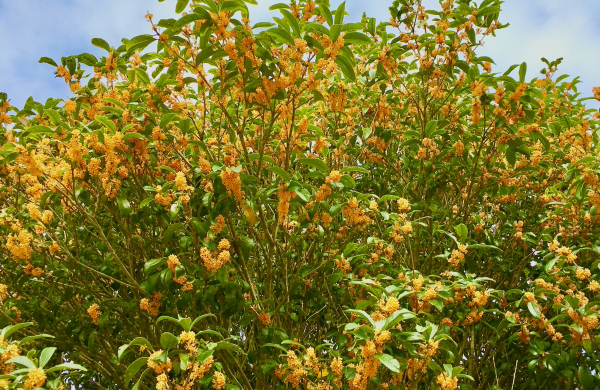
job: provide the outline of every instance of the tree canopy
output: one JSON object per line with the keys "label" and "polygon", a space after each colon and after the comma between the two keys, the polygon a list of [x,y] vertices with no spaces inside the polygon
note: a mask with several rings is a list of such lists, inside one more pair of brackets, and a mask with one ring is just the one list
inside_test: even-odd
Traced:
{"label": "tree canopy", "polygon": [[5,94],[0,94],[0,323],[0,388],[307,390],[428,389],[595,389],[599,387],[600,195],[599,113],[587,108],[574,79],[556,74],[560,60],[542,60],[545,68],[534,78],[525,63],[498,71],[491,58],[476,55],[479,47],[505,25],[499,21],[501,0],[441,0],[438,9],[426,10],[419,0],[394,0],[389,21],[379,22],[363,14],[361,22],[346,22],[345,2],[333,10],[327,0],[297,0],[272,6],[273,22],[250,23],[247,5],[255,0],[177,0],[178,19],[160,19],[148,13],[149,33],[124,40],[116,47],[97,37],[91,43],[107,51],[101,59],[87,52],[60,59],[43,58],[72,89],[71,99],[28,100],[23,107],[13,107]]}

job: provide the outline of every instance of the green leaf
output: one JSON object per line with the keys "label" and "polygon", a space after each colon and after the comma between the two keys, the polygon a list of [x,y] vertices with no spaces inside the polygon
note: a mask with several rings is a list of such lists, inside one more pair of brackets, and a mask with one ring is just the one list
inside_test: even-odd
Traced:
{"label": "green leaf", "polygon": [[47,373],[64,370],[79,370],[86,371],[88,370],[84,367],[78,364],[72,363],[63,363],[46,370],[44,371]]}
{"label": "green leaf", "polygon": [[321,3],[318,8],[320,12],[321,16],[323,16],[330,27],[334,24],[332,15],[329,9],[326,4]]}
{"label": "green leaf", "polygon": [[495,14],[500,12],[501,10],[501,8],[497,6],[491,6],[483,9],[480,9],[477,15],[478,17],[485,16],[491,14]]}
{"label": "green leaf", "polygon": [[310,165],[325,173],[329,173],[329,168],[326,163],[319,159],[313,158],[304,158],[302,159],[298,159],[297,162],[301,164]]}
{"label": "green leaf", "polygon": [[342,30],[342,25],[340,24],[336,24],[332,25],[330,30],[329,33],[330,37],[334,42],[338,38]]}
{"label": "green leaf", "polygon": [[40,355],[39,362],[39,366],[40,368],[44,368],[44,367],[52,357],[55,352],[57,348],[53,347],[48,347],[43,349]]}
{"label": "green leaf", "polygon": [[239,347],[239,346],[229,342],[225,341],[220,341],[216,343],[216,347],[213,349],[225,349],[230,350],[244,354],[246,353]]}
{"label": "green leaf", "polygon": [[110,53],[111,49],[109,45],[104,39],[100,38],[94,38],[90,41],[93,45],[98,47],[104,49]]}
{"label": "green leaf", "polygon": [[33,325],[33,322],[24,322],[26,323],[21,323],[13,325],[7,326],[3,328],[0,334],[4,339],[7,339],[11,334],[20,329],[28,326]]}
{"label": "green leaf", "polygon": [[108,119],[109,118],[103,115],[96,115],[94,119],[98,122],[104,125],[109,128],[112,132],[116,132],[116,126],[114,122]]}
{"label": "green leaf", "polygon": [[269,7],[269,10],[284,9],[289,9],[289,4],[283,3],[277,3]]}
{"label": "green leaf", "polygon": [[191,328],[189,329],[193,329],[196,323],[203,319],[207,317],[211,317],[216,318],[216,316],[215,315],[211,313],[209,313],[201,315],[194,320],[191,325]]}
{"label": "green leaf", "polygon": [[58,66],[56,62],[51,58],[47,57],[41,57],[38,62],[41,63],[46,63],[51,65],[55,67],[57,67]]}
{"label": "green leaf", "polygon": [[149,84],[150,82],[150,78],[146,71],[140,67],[137,67],[135,70],[136,74],[141,81],[145,84]]}
{"label": "green leaf", "polygon": [[368,45],[372,43],[371,39],[365,34],[360,32],[347,32],[343,37],[345,43],[353,44],[358,45]]}
{"label": "green leaf", "polygon": [[79,62],[85,65],[90,66],[94,66],[97,64],[98,60],[95,56],[89,53],[82,53],[77,56],[79,60]]}
{"label": "green leaf", "polygon": [[152,345],[146,338],[142,337],[136,337],[133,341],[129,343],[129,346],[144,345],[149,349],[149,350],[154,351],[154,349]]}
{"label": "green leaf", "polygon": [[514,166],[516,162],[516,148],[512,147],[510,147],[506,150],[506,154],[505,156],[507,161],[509,165]]}
{"label": "green leaf", "polygon": [[130,344],[122,344],[118,349],[117,357],[117,361],[120,361],[121,358],[127,349],[128,349],[129,345]]}
{"label": "green leaf", "polygon": [[126,216],[130,214],[131,212],[131,206],[129,201],[125,198],[123,194],[119,194],[117,197],[117,202],[121,215]]}
{"label": "green leaf", "polygon": [[389,329],[393,327],[398,323],[407,319],[415,318],[416,316],[414,313],[406,309],[399,309],[390,315],[386,320],[382,329],[385,330]]}
{"label": "green leaf", "polygon": [[6,361],[5,363],[14,363],[22,365],[29,368],[34,368],[36,367],[34,363],[28,358],[24,356],[17,356]]}
{"label": "green leaf", "polygon": [[217,336],[221,338],[222,339],[224,338],[219,332],[212,330],[209,329],[207,330],[200,331],[195,334],[199,335],[204,334],[209,334]]}
{"label": "green leaf", "polygon": [[61,121],[60,114],[56,111],[52,109],[46,109],[45,112],[49,117],[51,119],[52,123],[57,125],[60,124]]}
{"label": "green leaf", "polygon": [[290,33],[282,28],[276,27],[278,28],[272,28],[265,31],[265,32],[273,37],[291,45],[294,45],[294,40]]}
{"label": "green leaf", "polygon": [[[194,12],[184,16],[177,20],[175,24],[173,26],[174,29],[179,29],[191,23],[192,22],[203,19],[207,19],[205,15],[201,15],[198,13]],[[202,8],[197,8],[200,9]]]}
{"label": "green leaf", "polygon": [[179,344],[179,340],[176,336],[169,332],[166,332],[161,334],[160,340],[160,344],[163,349],[170,349],[175,347]]}
{"label": "green leaf", "polygon": [[141,382],[147,373],[151,371],[151,370],[152,369],[148,368],[144,370],[140,376],[140,377],[136,382],[134,386],[133,385],[132,390],[138,390],[141,383]]}
{"label": "green leaf", "polygon": [[360,317],[368,321],[373,328],[375,328],[375,322],[371,316],[363,310],[347,309],[346,312],[357,314]]}
{"label": "green leaf", "polygon": [[334,24],[342,24],[343,22],[344,17],[345,13],[345,1],[341,3],[337,9],[335,15]]}
{"label": "green leaf", "polygon": [[187,6],[189,2],[189,0],[177,0],[176,7],[175,9],[176,13],[180,13],[184,11]]}
{"label": "green leaf", "polygon": [[267,22],[260,22],[258,23],[257,23],[251,28],[255,29],[269,27],[273,27],[274,25],[273,23]]}
{"label": "green leaf", "polygon": [[520,65],[519,70],[519,79],[522,84],[525,80],[527,68],[527,66],[526,62],[524,62]]}
{"label": "green leaf", "polygon": [[158,166],[157,169],[164,170],[172,173],[176,173],[176,171],[172,168],[168,166],[164,165],[160,165],[162,166]]}
{"label": "green leaf", "polygon": [[476,34],[474,28],[469,28],[471,29],[466,30],[467,35],[471,43],[474,45],[476,44]]}
{"label": "green leaf", "polygon": [[356,187],[356,183],[353,177],[349,175],[342,175],[339,182],[343,184],[345,188],[352,188]]}
{"label": "green leaf", "polygon": [[474,249],[483,249],[481,250],[491,249],[495,250],[502,251],[501,249],[496,246],[491,245],[479,244],[472,244],[474,245],[469,245],[468,248],[469,250]]}
{"label": "green leaf", "polygon": [[133,38],[127,42],[126,47],[127,51],[134,50],[142,50],[148,46],[148,45],[156,40],[152,35],[148,34],[142,34],[144,35],[139,35]]}
{"label": "green leaf", "polygon": [[54,336],[47,334],[37,334],[39,335],[28,336],[24,338],[19,341],[19,346],[28,342],[36,340],[43,338],[55,338]]}
{"label": "green leaf", "polygon": [[300,36],[301,33],[300,26],[297,19],[293,15],[288,9],[280,9],[280,11],[283,15],[285,19],[290,25],[296,36]]}
{"label": "green leaf", "polygon": [[52,133],[55,131],[54,130],[47,126],[40,125],[36,125],[28,128],[27,131],[33,133]]}
{"label": "green leaf", "polygon": [[398,373],[400,370],[400,365],[398,361],[390,355],[383,353],[379,353],[372,356],[380,360],[382,364],[383,364],[394,373]]}
{"label": "green leaf", "polygon": [[130,133],[126,133],[123,137],[123,140],[126,140],[131,138],[146,139],[146,136],[136,132],[128,132]]}
{"label": "green leaf", "polygon": [[443,300],[442,300],[438,298],[433,298],[435,299],[431,299],[429,302],[439,310],[440,313],[441,311],[442,313],[444,304],[443,305]]}
{"label": "green leaf", "polygon": [[584,365],[580,365],[578,371],[578,380],[579,382],[582,386],[582,390],[588,390],[597,389],[594,378],[591,372],[588,367]]}
{"label": "green leaf", "polygon": [[290,179],[290,177],[288,173],[283,169],[277,166],[271,166],[266,169],[276,174],[281,177],[284,181],[289,181]]}
{"label": "green leaf", "polygon": [[125,379],[125,384],[128,385],[131,380],[136,373],[140,370],[140,368],[147,364],[148,358],[149,357],[141,357],[129,365],[127,369],[126,368]]}
{"label": "green leaf", "polygon": [[[152,259],[144,263],[144,270],[146,274],[148,274],[152,272],[155,268],[164,263],[167,261],[163,258],[155,258],[157,259]],[[161,320],[161,316],[157,321],[157,322]]]}
{"label": "green leaf", "polygon": [[352,81],[356,81],[356,77],[353,66],[349,59],[345,56],[341,54],[336,57],[335,63],[339,66],[343,73],[346,78]]}
{"label": "green leaf", "polygon": [[436,120],[432,120],[428,122],[425,128],[425,133],[428,138],[437,127],[437,125],[438,121]]}
{"label": "green leaf", "polygon": [[527,303],[527,307],[531,314],[536,318],[541,318],[541,312],[536,302],[532,301],[531,301]]}
{"label": "green leaf", "polygon": [[264,347],[272,347],[277,348],[285,352],[289,351],[284,347],[282,345],[271,343],[265,343],[267,344],[263,344],[261,348]]}
{"label": "green leaf", "polygon": [[456,232],[460,240],[460,241],[464,243],[466,241],[468,234],[468,229],[465,224],[462,224],[461,222],[461,224],[454,226]]}
{"label": "green leaf", "polygon": [[217,52],[214,48],[210,47],[206,47],[197,55],[195,61],[196,65],[201,65],[199,64],[203,63],[215,53]]}

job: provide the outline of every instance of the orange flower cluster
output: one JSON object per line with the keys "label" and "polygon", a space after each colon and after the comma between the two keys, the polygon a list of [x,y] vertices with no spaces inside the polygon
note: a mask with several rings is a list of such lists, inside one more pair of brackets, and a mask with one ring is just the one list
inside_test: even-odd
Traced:
{"label": "orange flower cluster", "polygon": [[195,381],[204,377],[204,376],[211,368],[214,362],[213,356],[211,354],[205,361],[201,363],[195,362],[192,365],[191,370],[189,367],[189,373],[185,384],[182,388],[186,390],[190,390],[192,387]]}
{"label": "orange flower cluster", "polygon": [[405,236],[406,236],[411,233],[412,233],[413,230],[411,222],[407,221],[402,225],[401,225],[397,222],[394,223],[392,232],[390,235],[395,241],[395,242],[399,243],[403,242]]}
{"label": "orange flower cluster", "polygon": [[229,168],[225,168],[227,169],[221,171],[220,177],[230,196],[234,195],[237,200],[241,202],[243,195],[241,188],[242,183],[240,177],[239,173],[236,172]]}
{"label": "orange flower cluster", "polygon": [[187,276],[181,276],[177,277],[176,272],[176,267],[181,264],[177,256],[175,255],[171,255],[168,257],[167,264],[168,268],[173,272],[173,280],[177,283],[182,285],[183,291],[188,291],[192,289],[193,285],[187,281]]}
{"label": "orange flower cluster", "polygon": [[290,383],[296,390],[300,389],[302,379],[306,376],[308,372],[303,366],[301,361],[293,350],[288,350],[287,355],[288,375],[284,379],[285,384]]}
{"label": "orange flower cluster", "polygon": [[99,325],[98,318],[102,313],[99,309],[99,305],[95,303],[91,305],[87,310],[88,313],[93,320],[93,322],[97,325]]}
{"label": "orange flower cluster", "polygon": [[18,235],[9,234],[7,239],[6,246],[15,259],[16,260],[26,260],[30,259],[33,249],[31,245],[32,243],[33,235],[25,229],[19,231]]}
{"label": "orange flower cluster", "polygon": [[364,228],[373,221],[371,219],[367,214],[365,210],[360,208],[357,198],[352,198],[348,200],[347,204],[342,207],[342,212],[347,221],[351,225],[359,225],[360,228]]}
{"label": "orange flower cluster", "polygon": [[191,331],[185,332],[187,331],[183,331],[180,335],[180,342],[185,344],[185,349],[189,351],[191,354],[196,353],[197,349],[197,343],[196,336],[195,332]]}
{"label": "orange flower cluster", "polygon": [[348,273],[352,272],[352,267],[348,260],[343,256],[341,256],[341,258],[335,260],[335,261],[336,266],[344,273]]}
{"label": "orange flower cluster", "polygon": [[161,362],[159,357],[163,352],[163,350],[157,350],[150,355],[147,361],[147,366],[152,369],[153,369],[156,374],[160,374],[169,372],[172,368],[172,363],[171,359],[167,357],[166,361],[165,363]]}
{"label": "orange flower cluster", "polygon": [[360,347],[361,351],[361,360],[356,369],[356,375],[350,382],[350,390],[366,390],[370,380],[376,375],[381,362],[379,359],[374,357],[373,354],[379,353],[383,350],[383,346],[377,346],[373,340],[367,340],[366,344]]}
{"label": "orange flower cluster", "polygon": [[42,273],[43,272],[42,268],[39,267],[35,267],[30,263],[28,261],[24,270],[25,274],[30,275],[37,277],[39,277]]}
{"label": "orange flower cluster", "polygon": [[296,191],[287,191],[287,184],[283,183],[279,185],[278,196],[279,196],[278,211],[278,220],[280,225],[286,225],[288,220],[289,210],[290,204],[290,200],[296,196]]}
{"label": "orange flower cluster", "polygon": [[147,298],[142,298],[140,302],[140,308],[155,316],[158,316],[158,312],[161,305],[160,299],[162,298],[162,294],[159,292],[155,292],[151,297],[151,301]]}
{"label": "orange flower cluster", "polygon": [[467,246],[463,244],[458,244],[458,249],[454,250],[453,251],[451,255],[448,259],[448,261],[452,266],[457,267],[458,267],[461,262],[464,261],[465,255],[468,253]]}
{"label": "orange flower cluster", "polygon": [[216,271],[226,263],[230,260],[231,255],[229,251],[230,247],[230,243],[227,239],[223,239],[219,242],[218,249],[218,253],[213,253],[210,249],[205,247],[201,248],[200,252],[200,256],[203,261],[204,266],[206,267],[208,271],[212,273]]}
{"label": "orange flower cluster", "polygon": [[258,314],[258,318],[263,325],[265,326],[269,326],[271,322],[271,318],[269,313],[267,312],[262,312]]}

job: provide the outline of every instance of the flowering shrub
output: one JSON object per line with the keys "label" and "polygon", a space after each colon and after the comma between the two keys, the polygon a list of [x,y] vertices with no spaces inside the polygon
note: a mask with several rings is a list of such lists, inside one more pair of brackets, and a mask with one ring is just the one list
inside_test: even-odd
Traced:
{"label": "flowering shrub", "polygon": [[[87,371],[83,366],[65,361],[64,356],[55,359],[63,362],[51,367],[46,368],[47,363],[51,360],[57,349],[56,347],[48,347],[41,350],[38,357],[37,350],[28,348],[35,340],[54,338],[50,335],[33,333],[19,340],[12,338],[12,334],[33,324],[31,323],[17,323],[3,328],[0,333],[0,388],[5,389],[17,388],[22,389],[55,389],[65,390],[65,385],[60,376],[70,376],[69,380],[72,384],[73,378],[77,378],[78,374],[71,374],[77,370]],[[22,355],[28,349],[27,354]]]}
{"label": "flowering shrub", "polygon": [[[246,0],[177,0],[178,19],[159,19],[147,14],[151,33],[124,40],[116,47],[97,37],[91,42],[107,51],[102,59],[86,53],[62,58],[60,63],[42,57],[74,91],[71,99],[28,100],[22,108],[12,106],[5,95],[0,95],[0,294],[3,325],[33,321],[38,331],[51,334],[58,353],[45,355],[50,363],[79,362],[90,370],[61,371],[67,384],[110,389],[430,389],[536,389],[555,385],[570,389],[598,389],[600,222],[599,113],[585,107],[574,80],[555,75],[560,61],[547,61],[539,77],[528,78],[526,63],[503,70],[494,69],[492,59],[475,53],[486,37],[507,26],[499,22],[500,0],[442,0],[438,10],[426,10],[420,1],[396,0],[390,5],[390,22],[378,23],[365,15],[359,23],[345,23],[345,4],[332,11],[327,1],[302,0],[272,6],[280,15],[271,22],[250,23]],[[26,389],[46,385],[46,373],[32,361],[27,372],[12,366],[3,372]]]}

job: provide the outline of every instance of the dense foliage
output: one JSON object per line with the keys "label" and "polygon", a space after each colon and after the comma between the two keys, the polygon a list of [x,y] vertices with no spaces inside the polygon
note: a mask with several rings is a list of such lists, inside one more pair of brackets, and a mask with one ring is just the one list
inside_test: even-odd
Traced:
{"label": "dense foliage", "polygon": [[344,2],[334,11],[326,1],[299,0],[273,6],[281,16],[251,26],[245,0],[177,0],[178,19],[160,19],[147,15],[153,33],[137,36],[114,48],[98,37],[91,42],[108,52],[102,59],[87,53],[62,58],[61,65],[43,57],[72,88],[72,99],[28,100],[23,108],[13,107],[5,95],[0,97],[0,230],[1,366],[0,388],[205,389],[534,389],[557,386],[566,389],[593,389],[599,386],[600,199],[599,114],[586,108],[574,80],[554,76],[560,60],[546,61],[540,77],[528,78],[526,63],[495,73],[492,59],[475,54],[484,39],[504,27],[498,20],[501,0],[442,0],[439,10],[426,10],[418,0],[394,0],[389,22],[378,23],[365,15],[359,23],[344,23]]}

